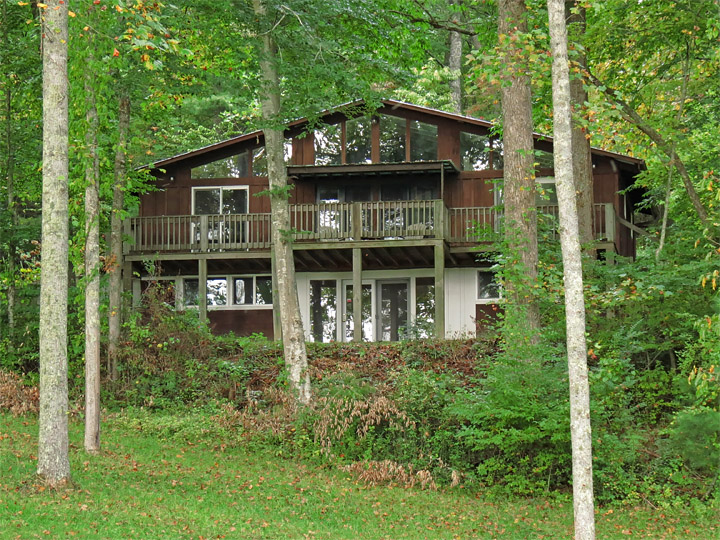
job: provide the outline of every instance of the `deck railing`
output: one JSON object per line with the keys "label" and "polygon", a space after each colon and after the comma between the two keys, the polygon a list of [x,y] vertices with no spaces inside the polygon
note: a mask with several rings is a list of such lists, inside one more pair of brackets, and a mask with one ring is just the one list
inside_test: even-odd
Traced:
{"label": "deck railing", "polygon": [[[450,242],[476,242],[488,239],[487,232],[498,232],[503,213],[496,207],[468,207],[448,209],[441,200],[422,201],[381,201],[346,203],[326,203],[290,205],[292,235],[296,242],[349,241],[388,239],[444,239]],[[129,218],[125,223],[125,233],[128,238],[126,253],[167,252],[181,251],[196,252],[266,249],[271,246],[271,215],[267,213],[188,216],[157,216]],[[612,242],[615,237],[615,216],[612,204],[595,204],[593,215],[596,238]],[[555,235],[557,219],[557,206],[543,205],[537,209],[549,221],[551,233]]]}

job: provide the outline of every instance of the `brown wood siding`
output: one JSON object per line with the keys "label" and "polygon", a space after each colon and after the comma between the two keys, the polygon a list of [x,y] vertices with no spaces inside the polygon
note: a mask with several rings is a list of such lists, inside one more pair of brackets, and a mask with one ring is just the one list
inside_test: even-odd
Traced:
{"label": "brown wood siding", "polygon": [[239,336],[248,336],[254,333],[261,333],[269,339],[274,339],[273,328],[273,314],[272,309],[250,309],[245,310],[213,310],[207,311],[211,329],[214,334],[223,334],[232,332]]}
{"label": "brown wood siding", "polygon": [[475,318],[477,334],[480,335],[489,329],[490,325],[497,323],[502,308],[497,304],[476,304]]}

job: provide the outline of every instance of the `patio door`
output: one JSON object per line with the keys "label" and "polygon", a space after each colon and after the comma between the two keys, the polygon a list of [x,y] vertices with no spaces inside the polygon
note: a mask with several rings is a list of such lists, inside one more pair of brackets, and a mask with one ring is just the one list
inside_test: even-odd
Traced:
{"label": "patio door", "polygon": [[[351,342],[354,338],[353,286],[352,281],[348,280],[343,280],[342,285],[343,294],[342,309],[342,320],[341,341]],[[362,341],[372,341],[373,336],[372,311],[372,305],[373,289],[371,281],[362,283],[362,297],[361,301],[362,319]]]}
{"label": "patio door", "polygon": [[398,341],[403,335],[408,326],[409,320],[408,300],[409,294],[409,280],[378,280],[377,285],[377,292],[376,337],[377,341]]}

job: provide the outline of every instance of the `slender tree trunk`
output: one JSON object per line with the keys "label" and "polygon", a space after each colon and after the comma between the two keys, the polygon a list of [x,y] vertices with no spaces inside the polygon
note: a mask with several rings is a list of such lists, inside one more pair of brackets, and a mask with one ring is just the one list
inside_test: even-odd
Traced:
{"label": "slender tree trunk", "polygon": [[109,257],[110,261],[107,266],[109,270],[109,315],[108,362],[108,375],[111,380],[116,380],[118,373],[117,359],[121,325],[123,283],[122,278],[122,213],[124,209],[124,189],[126,170],[126,149],[130,118],[130,100],[128,95],[121,90],[118,112],[118,136],[114,168],[114,174]]}
{"label": "slender tree trunk", "polygon": [[[663,135],[641,117],[627,102],[620,98],[618,92],[604,84],[588,70],[586,73],[587,79],[603,93],[609,101],[615,104],[624,120],[633,125],[648,136],[656,145],[674,164],[682,180],[689,199],[700,221],[711,231],[716,231],[717,227],[710,221],[708,214],[696,190],[689,173],[684,163],[676,153],[672,142],[667,140]],[[716,232],[711,232],[712,236],[716,236]]]}
{"label": "slender tree trunk", "polygon": [[[570,92],[573,111],[572,139],[573,161],[573,174],[577,197],[578,223],[581,243],[588,255],[595,256],[593,225],[593,207],[594,201],[592,175],[592,161],[590,140],[581,120],[585,114],[585,104],[588,100],[588,96],[580,70],[584,69],[586,62],[585,47],[579,47],[577,62],[573,64],[574,75],[570,81]],[[578,5],[575,11],[576,0],[566,0],[565,4],[567,21],[571,26],[576,42],[581,43],[585,33],[586,21],[586,11],[584,7]]]}
{"label": "slender tree trunk", "polygon": [[[450,89],[453,112],[463,115],[462,94],[462,37],[460,33],[455,31],[449,30],[449,43],[448,66],[452,75],[450,82]],[[459,22],[459,16],[453,13],[453,22],[456,26]],[[451,9],[457,3],[453,0],[449,0]]]}
{"label": "slender tree trunk", "polygon": [[[291,228],[288,195],[287,188],[288,184],[287,171],[284,161],[284,137],[283,128],[275,127],[280,120],[281,98],[276,62],[277,57],[275,47],[270,34],[266,32],[261,36],[262,106],[263,119],[267,125],[273,126],[263,130],[268,163],[268,173],[271,202],[273,251],[275,252],[276,268],[277,293],[272,302],[279,302],[285,364],[288,372],[289,383],[297,403],[304,405],[310,403],[311,395],[305,340],[296,287],[294,257],[289,232]],[[252,0],[255,13],[260,19],[266,16],[266,10],[261,0]]]}
{"label": "slender tree trunk", "polygon": [[514,311],[524,317],[524,324],[536,338],[541,324],[537,304],[533,298],[537,277],[538,256],[536,194],[534,167],[534,147],[532,133],[532,108],[530,78],[522,44],[527,30],[527,14],[524,0],[500,0],[498,30],[503,57],[504,71],[501,97],[503,118],[504,177],[503,194],[505,210],[505,232],[510,258],[505,267],[508,278],[507,288],[509,300],[508,311]]}
{"label": "slender tree trunk", "polygon": [[[86,66],[85,80],[86,112],[87,129],[86,136],[86,145],[89,156],[86,168],[85,214],[85,231],[86,235],[85,250],[85,381],[85,433],[84,444],[86,452],[95,453],[100,450],[100,319],[99,311],[100,305],[100,277],[99,273],[100,251],[99,224],[99,174],[98,133],[98,117],[92,75]],[[93,60],[91,55],[89,63]]]}
{"label": "slender tree trunk", "polygon": [[553,92],[555,169],[559,208],[561,248],[563,257],[570,400],[570,418],[572,453],[573,495],[575,523],[575,540],[593,540],[595,536],[592,465],[592,448],[589,389],[585,332],[585,309],[583,291],[582,264],[572,160],[572,135],[571,102],[567,47],[567,38],[563,0],[548,0],[549,25],[553,58],[552,75]]}
{"label": "slender tree trunk", "polygon": [[[17,230],[18,218],[14,192],[14,152],[12,136],[12,90],[10,81],[8,79],[5,94],[5,100],[6,124],[5,128],[6,150],[6,173],[7,209],[11,217],[12,230],[8,247],[8,263],[7,270],[9,278],[8,282],[7,295],[8,330],[11,343],[14,337],[16,296],[15,276],[16,268],[15,256],[16,258],[15,239],[12,233]],[[7,12],[7,0],[3,0],[4,50],[10,50],[8,13]]]}
{"label": "slender tree trunk", "polygon": [[67,318],[68,288],[68,95],[69,91],[67,73],[68,12],[66,3],[61,0],[49,0],[44,10],[42,40],[43,50],[43,167],[41,280],[39,336],[40,340],[40,402],[38,458],[38,474],[49,486],[59,486],[68,481],[70,476],[68,445]]}

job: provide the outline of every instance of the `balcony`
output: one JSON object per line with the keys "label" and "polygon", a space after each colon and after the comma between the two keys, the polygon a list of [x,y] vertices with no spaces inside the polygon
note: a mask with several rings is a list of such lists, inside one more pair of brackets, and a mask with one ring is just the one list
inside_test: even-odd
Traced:
{"label": "balcony", "polygon": [[[447,208],[442,200],[423,201],[383,201],[344,203],[299,204],[290,206],[292,236],[295,243],[386,241],[391,245],[393,241],[406,240],[424,244],[426,240],[442,240],[455,245],[476,244],[483,239],[477,233],[482,229],[496,231],[503,215],[498,207]],[[267,213],[244,214],[158,216],[129,218],[125,221],[126,255],[136,255],[156,253],[199,253],[260,250],[269,250],[271,243],[271,215]],[[594,204],[593,217],[597,240],[612,244],[615,240],[615,214],[612,204]],[[538,207],[539,213],[551,220],[551,234],[557,235],[552,223],[557,223],[558,207],[547,205]]]}

